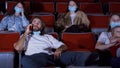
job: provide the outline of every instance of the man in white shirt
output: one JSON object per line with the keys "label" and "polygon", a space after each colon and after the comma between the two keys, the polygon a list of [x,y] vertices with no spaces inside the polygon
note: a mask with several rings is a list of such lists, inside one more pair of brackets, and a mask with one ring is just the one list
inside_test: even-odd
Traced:
{"label": "man in white shirt", "polygon": [[[79,53],[71,52],[62,52],[65,51],[67,48],[67,46],[63,43],[62,42],[57,40],[53,37],[51,35],[45,34],[44,29],[45,29],[45,25],[42,21],[42,20],[37,17],[33,18],[33,19],[31,23],[33,24],[28,25],[26,30],[25,32],[20,38],[14,45],[15,49],[18,51],[25,50],[25,55],[22,59],[22,63],[24,68],[36,68],[45,67],[51,65],[57,65],[55,64],[60,62],[61,64],[68,65],[73,65],[77,66],[76,65],[78,66],[82,63],[78,63],[80,62],[79,58],[81,57]],[[54,53],[52,50],[53,48],[56,49]],[[57,61],[58,59],[59,61],[59,62]]]}

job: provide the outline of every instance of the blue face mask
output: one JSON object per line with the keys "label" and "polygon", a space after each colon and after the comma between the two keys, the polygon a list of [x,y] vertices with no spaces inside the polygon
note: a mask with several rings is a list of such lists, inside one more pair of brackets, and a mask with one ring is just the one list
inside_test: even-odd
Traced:
{"label": "blue face mask", "polygon": [[39,31],[33,31],[33,35],[40,35],[41,32]]}
{"label": "blue face mask", "polygon": [[111,28],[113,28],[117,26],[120,26],[120,22],[111,22],[110,25]]}
{"label": "blue face mask", "polygon": [[16,6],[15,5],[15,9],[14,7],[16,13],[18,13],[18,14],[22,12],[22,9]]}
{"label": "blue face mask", "polygon": [[76,10],[76,6],[69,6],[68,9],[70,12],[75,12]]}

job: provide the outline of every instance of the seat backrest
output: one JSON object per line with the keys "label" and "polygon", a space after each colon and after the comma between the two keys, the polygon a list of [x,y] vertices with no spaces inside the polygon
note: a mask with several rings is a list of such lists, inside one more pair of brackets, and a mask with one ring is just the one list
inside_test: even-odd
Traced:
{"label": "seat backrest", "polygon": [[73,51],[94,51],[95,49],[95,38],[93,33],[63,33],[62,36],[62,41],[68,46],[68,50]]}
{"label": "seat backrest", "polygon": [[19,33],[11,32],[0,32],[0,52],[13,52],[14,51],[14,47],[13,44],[19,39],[20,35]]}
{"label": "seat backrest", "polygon": [[67,3],[65,2],[60,2],[56,3],[56,11],[59,13],[66,13],[67,9]]}
{"label": "seat backrest", "polygon": [[109,9],[110,13],[114,14],[119,13],[120,13],[120,3],[118,2],[114,3],[109,3]]}
{"label": "seat backrest", "polygon": [[108,28],[109,24],[109,22],[110,16],[108,15],[88,15],[88,19],[90,20],[90,27],[93,28]]}
{"label": "seat backrest", "polygon": [[102,4],[100,3],[80,3],[80,4],[79,8],[84,12],[88,14],[93,13],[98,14],[96,13],[100,14],[103,14]]}
{"label": "seat backrest", "polygon": [[119,0],[100,0],[100,2],[106,3],[111,2],[119,2]]}
{"label": "seat backrest", "polygon": [[47,13],[54,13],[54,3],[52,2],[33,2],[31,6],[31,9],[33,13],[35,12],[39,12],[39,13],[41,12],[44,13],[42,12]]}
{"label": "seat backrest", "polygon": [[76,0],[76,1],[81,3],[82,2],[88,3],[86,2],[90,3],[93,3],[95,1],[93,0]]}
{"label": "seat backrest", "polygon": [[[89,2],[90,3],[95,1],[93,0],[76,0],[76,2]],[[68,2],[70,0],[56,0],[56,2]]]}
{"label": "seat backrest", "polygon": [[53,28],[55,20],[55,16],[52,14],[48,14],[50,15],[30,15],[29,18],[30,20],[35,17],[37,17],[35,16],[40,17],[45,23],[47,28],[48,27],[52,27]]}
{"label": "seat backrest", "polygon": [[54,0],[32,0],[32,2],[54,2]]}

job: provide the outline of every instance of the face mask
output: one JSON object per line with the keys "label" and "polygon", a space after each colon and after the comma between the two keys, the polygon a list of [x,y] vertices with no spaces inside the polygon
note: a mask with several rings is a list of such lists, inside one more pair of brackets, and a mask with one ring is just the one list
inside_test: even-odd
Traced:
{"label": "face mask", "polygon": [[40,35],[41,32],[39,31],[33,31],[33,35]]}
{"label": "face mask", "polygon": [[70,12],[75,12],[76,10],[76,6],[69,6],[68,9]]}
{"label": "face mask", "polygon": [[111,22],[110,25],[111,28],[113,28],[117,26],[120,26],[120,22]]}
{"label": "face mask", "polygon": [[22,12],[22,9],[16,6],[15,5],[15,9],[14,7],[16,13],[18,13],[18,14]]}

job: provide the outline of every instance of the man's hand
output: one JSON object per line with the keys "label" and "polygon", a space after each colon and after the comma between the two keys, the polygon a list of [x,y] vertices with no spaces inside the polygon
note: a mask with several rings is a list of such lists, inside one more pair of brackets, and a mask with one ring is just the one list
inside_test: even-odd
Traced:
{"label": "man's hand", "polygon": [[32,26],[32,24],[29,24],[26,29],[25,33],[28,34],[32,32],[30,29],[30,26]]}
{"label": "man's hand", "polygon": [[62,51],[58,50],[57,49],[54,53],[54,59],[58,59],[61,55]]}
{"label": "man's hand", "polygon": [[54,58],[57,59],[61,56],[61,53],[67,49],[67,46],[66,45],[62,45],[57,49],[56,50],[54,53]]}

